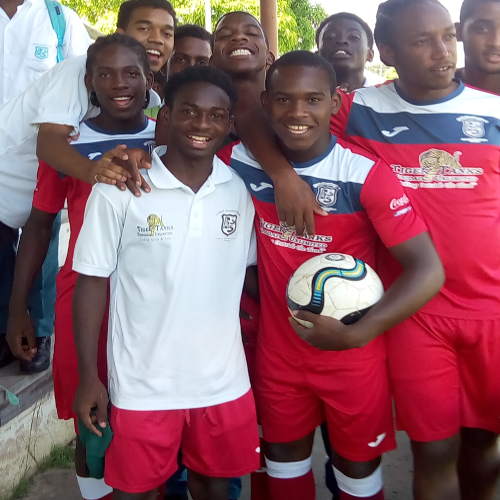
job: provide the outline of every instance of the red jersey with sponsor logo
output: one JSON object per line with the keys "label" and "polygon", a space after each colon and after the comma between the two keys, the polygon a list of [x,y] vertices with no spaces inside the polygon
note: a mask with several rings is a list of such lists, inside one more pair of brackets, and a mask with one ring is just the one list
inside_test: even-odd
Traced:
{"label": "red jersey with sponsor logo", "polygon": [[[332,117],[332,131],[341,137],[345,137],[385,160],[399,179],[416,210],[426,223],[445,268],[446,282],[440,293],[422,309],[426,313],[459,318],[495,318],[500,316],[500,97],[460,84],[456,90],[446,98],[431,102],[414,102],[402,96],[393,81],[380,86],[362,89],[343,97],[343,106],[339,113]],[[386,266],[395,265],[386,260]]]}
{"label": "red jersey with sponsor logo", "polygon": [[[261,313],[260,333],[265,348],[281,352],[292,347],[304,355],[311,355],[328,360],[340,354],[317,350],[298,337],[288,322],[289,313],[285,297],[287,283],[292,273],[306,260],[316,255],[327,252],[338,252],[353,255],[374,267],[378,238],[388,247],[395,246],[425,231],[425,225],[416,215],[399,182],[386,164],[356,147],[352,147],[332,137],[329,147],[322,156],[306,163],[298,163],[294,165],[295,170],[315,191],[318,202],[329,215],[316,217],[316,234],[312,236],[298,236],[292,228],[281,225],[278,219],[274,202],[274,189],[271,181],[264,171],[242,144],[233,146],[229,164],[241,176],[253,198],[256,212],[256,225]],[[228,154],[221,154],[222,159],[227,158]]]}

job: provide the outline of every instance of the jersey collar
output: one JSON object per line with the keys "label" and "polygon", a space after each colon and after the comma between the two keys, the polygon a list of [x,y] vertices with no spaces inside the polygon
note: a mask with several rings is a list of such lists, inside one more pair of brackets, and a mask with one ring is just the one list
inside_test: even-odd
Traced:
{"label": "jersey collar", "polygon": [[[161,189],[182,189],[191,191],[192,190],[179,180],[167,169],[160,158],[167,152],[167,146],[158,146],[153,150],[152,157],[152,164],[151,168],[148,172],[149,177],[156,188]],[[204,184],[204,189],[213,190],[217,184],[219,184],[230,181],[233,175],[230,168],[223,163],[216,155],[213,161],[213,168],[212,172]]]}

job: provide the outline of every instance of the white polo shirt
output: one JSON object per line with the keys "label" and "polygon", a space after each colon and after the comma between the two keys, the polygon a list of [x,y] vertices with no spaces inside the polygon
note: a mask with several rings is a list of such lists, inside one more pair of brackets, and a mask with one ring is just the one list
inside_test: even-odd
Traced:
{"label": "white polo shirt", "polygon": [[159,157],[166,150],[162,146],[153,152],[152,169],[145,174],[152,188],[151,193],[138,198],[108,185],[99,184],[95,186],[87,204],[85,219],[75,248],[73,268],[81,274],[102,277],[110,277],[111,290],[108,338],[108,372],[111,403],[121,409],[138,410],[183,409],[210,406],[233,400],[245,394],[250,387],[240,330],[239,307],[246,267],[257,262],[253,229],[254,207],[242,180],[218,158],[214,159],[213,172],[197,193],[179,181],[163,164]]}
{"label": "white polo shirt", "polygon": [[[56,64],[58,39],[51,23],[49,14],[44,0],[24,0],[12,18],[8,17],[4,10],[0,6],[0,105],[23,92],[31,83]],[[64,57],[68,58],[86,53],[88,47],[92,42],[82,21],[72,9],[64,6],[62,8],[66,24],[63,46]]]}
{"label": "white polo shirt", "polygon": [[[72,58],[64,61],[45,73],[20,95],[0,107],[0,222],[14,228],[23,227],[30,213],[38,166],[36,155],[36,147],[38,127],[41,123],[51,123],[72,126],[74,135],[78,133],[80,121],[96,116],[100,110],[90,104],[88,93],[84,83],[86,55]],[[161,101],[157,94],[151,90],[150,106],[157,106]]]}

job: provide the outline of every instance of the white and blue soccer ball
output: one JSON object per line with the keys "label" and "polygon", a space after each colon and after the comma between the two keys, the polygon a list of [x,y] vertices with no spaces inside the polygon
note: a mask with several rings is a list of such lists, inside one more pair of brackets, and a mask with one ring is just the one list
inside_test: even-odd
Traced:
{"label": "white and blue soccer ball", "polygon": [[[314,313],[331,317],[339,320],[346,324],[352,324],[365,314],[382,296],[384,292],[382,283],[376,272],[366,263],[350,255],[338,253],[328,253],[313,257],[298,267],[289,280],[287,288],[287,298],[289,311],[307,310]],[[301,324],[308,327],[312,326],[310,322],[296,319]]]}

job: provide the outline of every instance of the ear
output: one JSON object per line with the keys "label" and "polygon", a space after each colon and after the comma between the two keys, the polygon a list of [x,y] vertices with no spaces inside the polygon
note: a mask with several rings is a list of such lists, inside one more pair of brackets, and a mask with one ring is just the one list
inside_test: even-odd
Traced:
{"label": "ear", "polygon": [[86,73],[84,78],[84,82],[88,92],[92,92],[94,90],[93,87],[91,79],[92,81],[92,76],[88,73]]}
{"label": "ear", "polygon": [[266,70],[268,70],[270,66],[274,63],[276,58],[275,57],[274,53],[268,50],[266,58]]}
{"label": "ear", "polygon": [[155,130],[155,141],[156,145],[167,145],[167,136],[169,119],[170,115],[169,112],[169,108],[165,105],[161,107],[158,113],[156,125]]}
{"label": "ear", "polygon": [[372,62],[374,58],[374,50],[369,48],[367,52],[367,59],[366,57],[367,62]]}
{"label": "ear", "polygon": [[459,22],[455,23],[455,27],[458,41],[463,42],[463,32],[461,23],[457,23]]}
{"label": "ear", "polygon": [[340,93],[338,92],[334,92],[336,93],[331,96],[331,114],[333,115],[337,114],[341,106],[342,102],[342,97]]}
{"label": "ear", "polygon": [[146,85],[147,89],[151,89],[153,85],[154,80],[154,76],[153,72],[149,71],[145,76],[146,76]]}
{"label": "ear", "polygon": [[395,65],[396,59],[395,51],[391,46],[384,44],[380,44],[378,47],[381,61],[387,66],[392,67],[396,66]]}
{"label": "ear", "polygon": [[266,112],[268,112],[267,111],[269,107],[269,99],[270,97],[267,91],[263,91],[261,94],[261,102],[262,106]]}

